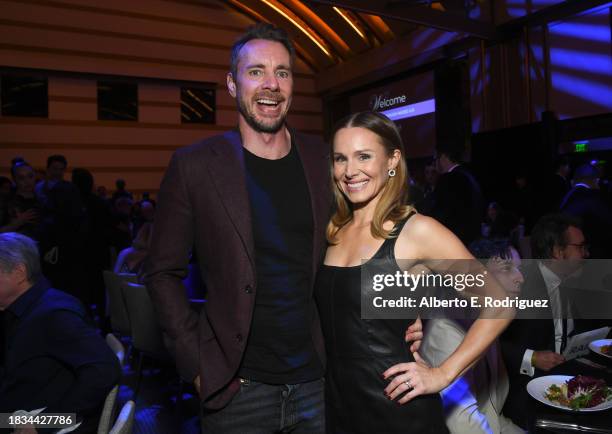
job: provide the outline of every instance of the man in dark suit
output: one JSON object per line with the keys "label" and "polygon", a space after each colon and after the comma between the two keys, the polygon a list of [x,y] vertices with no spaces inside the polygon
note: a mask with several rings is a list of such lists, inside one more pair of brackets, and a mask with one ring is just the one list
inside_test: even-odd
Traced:
{"label": "man in dark suit", "polygon": [[460,162],[461,154],[459,150],[455,149],[439,147],[436,160],[438,170],[440,174],[434,192],[433,203],[430,215],[435,218],[450,230],[467,246],[473,241],[480,237],[481,225],[484,215],[484,201],[479,184],[470,172]]}
{"label": "man in dark suit", "polygon": [[576,168],[574,175],[574,186],[565,196],[561,204],[561,211],[580,218],[583,224],[585,236],[590,246],[590,257],[596,259],[607,259],[612,258],[612,209],[603,197],[599,188],[599,170],[590,164],[585,164]]}
{"label": "man in dark suit", "polygon": [[[202,419],[203,431],[209,433],[275,432],[291,428],[297,432],[323,432],[323,378],[325,354],[318,316],[312,298],[313,278],[325,246],[324,235],[330,208],[328,148],[320,139],[302,134],[287,127],[285,120],[292,98],[294,49],[285,32],[270,25],[259,24],[251,28],[234,44],[227,84],[231,96],[236,99],[239,113],[238,129],[179,150],[173,156],[161,186],[150,256],[145,267],[145,280],[181,376],[195,384],[206,410]],[[193,245],[208,290],[207,301],[199,315],[190,309],[182,281],[186,274]]]}
{"label": "man in dark suit", "polygon": [[554,173],[546,175],[543,184],[545,188],[540,191],[540,201],[539,206],[540,215],[559,212],[563,200],[565,196],[570,189],[570,163],[568,157],[564,156],[558,156],[554,163]]}
{"label": "man in dark suit", "polygon": [[[195,384],[203,404],[202,430],[206,433],[260,433],[286,431],[297,433],[324,433],[323,380],[325,353],[319,319],[312,297],[315,275],[325,249],[325,231],[330,214],[331,192],[329,185],[329,149],[319,138],[302,134],[288,127],[285,122],[293,91],[294,49],[285,32],[268,24],[258,24],[247,31],[233,46],[227,84],[230,95],[236,99],[239,115],[237,129],[178,150],[171,160],[160,189],[153,237],[144,277],[181,377]],[[190,252],[193,248],[205,282],[207,301],[198,315],[190,309],[182,279],[187,275]],[[421,334],[417,327],[413,336],[418,338]]]}
{"label": "man in dark suit", "polygon": [[531,262],[524,271],[525,282],[521,291],[521,298],[533,300],[548,300],[548,308],[532,312],[528,319],[516,318],[501,336],[502,350],[510,381],[510,390],[503,411],[515,423],[523,428],[527,427],[526,406],[529,401],[526,391],[526,385],[534,377],[540,376],[565,361],[562,355],[568,339],[578,328],[571,316],[569,305],[562,283],[580,268],[588,256],[584,237],[578,220],[570,216],[561,214],[551,214],[541,218],[534,227],[531,236],[531,245],[533,256],[540,260]]}
{"label": "man in dark suit", "polygon": [[0,308],[2,322],[0,332],[0,339],[3,343],[0,349],[0,413],[11,413],[18,410],[30,411],[44,408],[44,413],[75,413],[81,424],[75,433],[85,433],[96,432],[99,412],[107,394],[119,380],[120,370],[117,358],[89,322],[83,307],[76,298],[48,286],[40,271],[39,253],[34,241],[18,233],[0,233]]}

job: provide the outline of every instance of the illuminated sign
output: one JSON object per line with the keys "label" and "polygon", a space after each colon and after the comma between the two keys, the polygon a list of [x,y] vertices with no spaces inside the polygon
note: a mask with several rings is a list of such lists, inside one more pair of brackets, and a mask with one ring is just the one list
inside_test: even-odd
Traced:
{"label": "illuminated sign", "polygon": [[372,110],[377,111],[385,108],[394,106],[398,104],[405,104],[407,97],[403,95],[391,98],[387,98],[382,95],[379,95],[374,97],[372,105]]}
{"label": "illuminated sign", "polygon": [[587,152],[587,143],[575,143],[575,152]]}
{"label": "illuminated sign", "polygon": [[380,112],[385,115],[390,119],[394,121],[418,116],[435,112],[435,99],[431,99],[423,101],[412,104],[409,104],[383,111]]}

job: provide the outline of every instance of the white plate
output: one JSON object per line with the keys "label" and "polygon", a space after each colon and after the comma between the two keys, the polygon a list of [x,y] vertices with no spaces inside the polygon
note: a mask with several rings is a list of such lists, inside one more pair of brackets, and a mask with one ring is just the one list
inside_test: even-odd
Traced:
{"label": "white plate", "polygon": [[605,354],[601,351],[601,347],[604,346],[608,345],[612,345],[612,339],[599,339],[601,340],[596,340],[590,343],[589,344],[589,349],[594,352],[605,357],[612,359],[612,355]]}
{"label": "white plate", "polygon": [[594,407],[575,410],[552,401],[546,398],[545,394],[547,390],[551,385],[555,384],[559,386],[563,384],[567,381],[573,378],[573,376],[557,375],[552,375],[548,376],[545,376],[533,379],[527,385],[527,391],[533,398],[549,406],[568,411],[585,412],[591,412],[605,410],[612,408],[612,400],[608,400]]}

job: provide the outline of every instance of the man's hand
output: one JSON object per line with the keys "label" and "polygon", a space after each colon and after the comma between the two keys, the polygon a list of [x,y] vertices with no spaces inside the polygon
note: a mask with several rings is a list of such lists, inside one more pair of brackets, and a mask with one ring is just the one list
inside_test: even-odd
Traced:
{"label": "man's hand", "polygon": [[548,371],[553,368],[564,362],[565,362],[565,358],[561,355],[557,353],[549,351],[534,351],[532,358],[532,362],[533,366],[539,369],[544,371]]}
{"label": "man's hand", "polygon": [[412,342],[410,349],[411,352],[414,353],[418,351],[420,347],[423,337],[423,324],[419,316],[413,324],[409,326],[405,333],[405,342]]}
{"label": "man's hand", "polygon": [[201,398],[201,390],[200,377],[199,375],[194,379],[193,383],[197,393]]}

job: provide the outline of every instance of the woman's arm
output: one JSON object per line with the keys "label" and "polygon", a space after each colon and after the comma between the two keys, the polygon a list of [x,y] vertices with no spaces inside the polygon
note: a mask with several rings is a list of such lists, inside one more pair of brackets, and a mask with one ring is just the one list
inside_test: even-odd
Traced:
{"label": "woman's arm", "polygon": [[[404,363],[393,366],[383,373],[384,378],[395,376],[385,390],[391,400],[408,391],[398,402],[404,403],[419,395],[439,392],[467,370],[481,357],[492,342],[496,339],[512,320],[514,313],[514,309],[496,308],[482,308],[479,317],[468,330],[464,339],[455,352],[443,363],[439,367],[429,368],[417,355],[415,363]],[[416,215],[405,226],[396,243],[396,258],[415,258],[422,261],[434,272],[454,272],[458,269],[449,270],[449,264],[458,263],[453,260],[466,260],[463,264],[468,265],[467,260],[471,260],[468,268],[471,272],[479,267],[473,257],[456,236],[432,218]],[[480,304],[484,306],[483,296],[501,298],[506,295],[498,283],[489,278],[482,290],[473,287],[469,294],[478,297]],[[458,262],[460,271],[462,263]]]}

